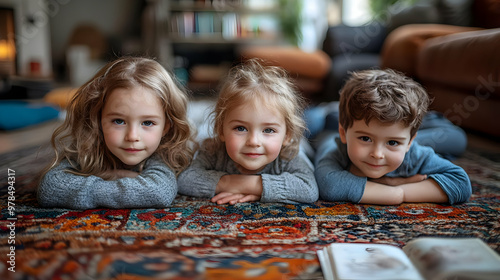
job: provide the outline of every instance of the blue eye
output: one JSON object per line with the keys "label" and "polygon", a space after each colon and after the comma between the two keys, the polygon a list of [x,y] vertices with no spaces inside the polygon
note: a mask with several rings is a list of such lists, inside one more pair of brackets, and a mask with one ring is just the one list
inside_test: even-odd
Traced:
{"label": "blue eye", "polygon": [[271,128],[267,128],[262,131],[265,133],[270,133],[268,134],[273,133],[277,132],[273,129]]}
{"label": "blue eye", "polygon": [[150,126],[153,126],[154,124],[154,122],[150,121],[145,121],[141,124],[148,127]]}
{"label": "blue eye", "polygon": [[116,119],[112,120],[113,123],[118,125],[122,125],[125,124],[125,121],[121,119]]}
{"label": "blue eye", "polygon": [[234,129],[239,132],[243,132],[247,131],[245,127],[241,126],[239,126]]}

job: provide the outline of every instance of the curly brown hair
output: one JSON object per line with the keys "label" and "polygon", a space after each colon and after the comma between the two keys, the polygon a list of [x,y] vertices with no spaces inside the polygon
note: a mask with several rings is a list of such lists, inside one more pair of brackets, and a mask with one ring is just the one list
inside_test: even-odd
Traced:
{"label": "curly brown hair", "polygon": [[407,127],[411,127],[411,137],[414,136],[421,124],[423,116],[426,114],[430,103],[430,99],[426,91],[419,83],[401,73],[391,69],[378,70],[379,69],[365,70],[351,73],[350,77],[346,82],[340,93],[339,112],[339,123],[346,130],[352,126],[354,121],[359,120],[363,120],[368,124],[373,118],[383,123],[396,123],[401,122]]}

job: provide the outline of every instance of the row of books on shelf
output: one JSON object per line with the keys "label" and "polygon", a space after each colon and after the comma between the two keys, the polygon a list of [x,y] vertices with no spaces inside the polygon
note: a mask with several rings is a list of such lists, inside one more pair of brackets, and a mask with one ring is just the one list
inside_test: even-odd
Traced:
{"label": "row of books on shelf", "polygon": [[266,9],[275,8],[278,4],[277,0],[171,0],[171,6],[176,7],[201,8],[228,9],[236,9],[243,8],[260,9],[264,10]]}
{"label": "row of books on shelf", "polygon": [[172,38],[188,38],[192,37],[221,38],[228,40],[239,38],[249,38],[276,39],[278,35],[278,26],[274,18],[260,15],[243,15],[231,12],[227,13],[207,12],[179,12],[172,14],[170,22],[170,33]]}

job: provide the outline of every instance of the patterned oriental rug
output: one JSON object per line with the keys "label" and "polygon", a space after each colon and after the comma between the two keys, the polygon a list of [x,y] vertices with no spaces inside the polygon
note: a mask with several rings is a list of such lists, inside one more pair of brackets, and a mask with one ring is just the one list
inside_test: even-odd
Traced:
{"label": "patterned oriental rug", "polygon": [[472,181],[473,195],[468,203],[455,206],[436,204],[404,204],[397,206],[358,205],[350,203],[334,203],[321,201],[311,204],[280,204],[246,203],[233,206],[216,204],[179,195],[171,207],[164,209],[97,209],[82,211],[62,209],[46,209],[38,206],[35,193],[36,185],[35,174],[47,163],[48,157],[35,148],[2,155],[0,178],[1,231],[0,254],[0,279],[265,279],[323,279],[316,251],[333,242],[367,242],[392,244],[400,247],[410,240],[423,236],[462,237],[479,237],[500,254],[500,156],[469,150],[455,162],[467,171]]}

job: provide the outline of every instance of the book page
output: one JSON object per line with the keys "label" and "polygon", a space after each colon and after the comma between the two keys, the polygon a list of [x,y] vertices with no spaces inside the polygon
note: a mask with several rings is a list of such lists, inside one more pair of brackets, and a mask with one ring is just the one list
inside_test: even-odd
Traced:
{"label": "book page", "polygon": [[420,272],[428,279],[442,279],[445,277],[456,277],[453,279],[467,279],[472,276],[475,279],[500,279],[500,257],[495,252],[479,239],[473,238],[419,238],[409,242],[403,249]]}
{"label": "book page", "polygon": [[324,249],[317,251],[318,258],[322,269],[323,276],[325,280],[335,280],[332,269],[332,263],[329,257],[328,251],[326,247]]}
{"label": "book page", "polygon": [[328,248],[328,252],[334,265],[334,273],[339,280],[346,279],[382,279],[386,280],[395,279],[423,279],[402,250],[396,246],[381,244],[370,244],[342,243],[340,244],[331,244]]}

